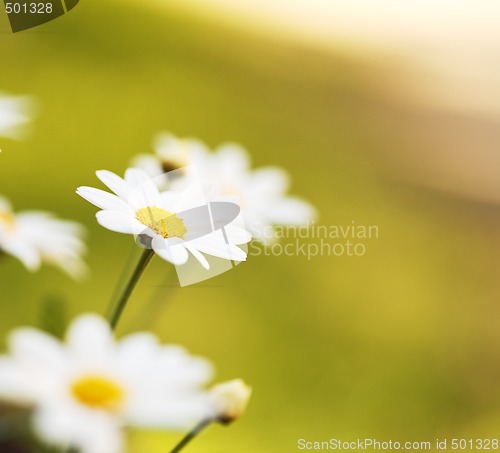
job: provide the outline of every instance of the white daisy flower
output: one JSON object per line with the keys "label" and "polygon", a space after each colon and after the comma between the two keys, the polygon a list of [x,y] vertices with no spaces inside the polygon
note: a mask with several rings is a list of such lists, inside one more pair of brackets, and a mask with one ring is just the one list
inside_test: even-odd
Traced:
{"label": "white daisy flower", "polygon": [[82,238],[84,231],[82,226],[75,222],[56,219],[49,213],[41,211],[26,211],[14,213],[8,200],[0,195],[0,252],[7,253],[19,259],[29,271],[37,271],[43,262],[56,266],[77,280],[86,274],[87,269],[81,257],[86,249]]}
{"label": "white daisy flower", "polygon": [[183,192],[160,192],[151,178],[142,169],[128,168],[124,179],[111,172],[104,170],[96,171],[97,176],[114,194],[90,187],[81,187],[76,190],[78,194],[101,209],[96,215],[99,224],[112,231],[136,235],[143,246],[150,247],[162,258],[176,265],[186,264],[190,252],[205,269],[211,268],[204,254],[228,260],[246,261],[246,253],[236,245],[248,243],[251,237],[246,231],[230,223],[239,215],[239,207],[232,203],[210,204],[211,214],[208,207],[200,197],[198,192],[189,187]]}
{"label": "white daisy flower", "polygon": [[64,343],[34,328],[18,328],[9,337],[9,354],[0,356],[0,398],[8,402],[33,408],[33,422],[36,433],[47,443],[61,447],[72,445],[82,453],[119,453],[124,451],[123,428],[127,426],[161,428],[174,430],[187,428],[196,422],[211,415],[213,411],[208,394],[202,388],[212,377],[212,365],[204,359],[191,356],[179,346],[162,346],[151,333],[132,334],[118,341],[114,340],[108,323],[98,316],[89,314],[78,317],[70,326]]}
{"label": "white daisy flower", "polygon": [[22,138],[25,127],[31,120],[31,114],[33,110],[33,99],[27,96],[10,96],[0,93],[0,136],[17,139]]}
{"label": "white daisy flower", "polygon": [[[256,239],[262,242],[273,241],[273,225],[306,225],[315,218],[315,210],[312,205],[299,198],[286,195],[290,185],[290,180],[286,171],[278,167],[264,167],[252,171],[248,154],[240,145],[233,144],[220,146],[213,153],[199,141],[192,139],[178,139],[168,134],[162,134],[155,141],[156,155],[141,155],[134,162],[136,166],[142,168],[164,188],[165,183],[169,183],[171,189],[178,190],[186,184],[191,184],[193,178],[200,178],[206,195],[209,200],[229,200],[237,202],[241,207],[246,226]],[[189,174],[184,178],[173,178],[169,181],[165,172],[177,168],[183,164],[190,165],[196,169],[196,175]]]}

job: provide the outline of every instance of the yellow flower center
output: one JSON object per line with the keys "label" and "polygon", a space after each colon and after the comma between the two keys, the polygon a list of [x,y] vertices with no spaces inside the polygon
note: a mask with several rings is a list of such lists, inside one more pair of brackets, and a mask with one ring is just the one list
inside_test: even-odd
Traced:
{"label": "yellow flower center", "polygon": [[139,209],[136,213],[136,219],[140,222],[148,227],[156,233],[166,238],[177,237],[183,239],[187,230],[182,219],[181,219],[175,214],[158,207],[154,206]]}
{"label": "yellow flower center", "polygon": [[15,223],[15,217],[11,212],[5,211],[0,211],[0,222],[5,224],[8,227],[13,227]]}
{"label": "yellow flower center", "polygon": [[81,403],[94,408],[109,409],[114,409],[122,403],[124,398],[124,394],[123,390],[118,384],[107,378],[96,376],[88,376],[77,380],[72,384],[71,389],[72,395]]}

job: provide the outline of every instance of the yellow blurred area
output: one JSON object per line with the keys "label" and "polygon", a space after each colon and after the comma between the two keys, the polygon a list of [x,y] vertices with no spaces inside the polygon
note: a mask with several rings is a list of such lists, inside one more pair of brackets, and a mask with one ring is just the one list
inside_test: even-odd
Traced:
{"label": "yellow blurred area", "polygon": [[[133,155],[150,150],[152,136],[160,130],[201,138],[212,147],[224,141],[237,141],[250,150],[255,165],[280,165],[289,171],[293,180],[292,193],[311,201],[318,208],[320,225],[378,225],[380,238],[360,240],[367,247],[364,256],[249,256],[248,262],[210,281],[179,289],[166,262],[155,259],[133,297],[117,334],[149,327],[165,341],[180,343],[194,353],[211,358],[218,368],[217,381],[241,376],[255,389],[247,415],[231,427],[212,427],[189,446],[188,452],[296,452],[298,439],[317,440],[367,438],[400,441],[496,437],[500,420],[499,244],[499,131],[494,90],[484,103],[473,103],[475,91],[497,86],[493,59],[481,71],[491,82],[462,83],[462,54],[453,53],[457,65],[452,72],[428,70],[425,50],[445,49],[440,33],[450,28],[446,9],[433,22],[434,33],[415,40],[425,46],[402,46],[408,28],[398,26],[378,47],[338,34],[331,38],[336,43],[316,46],[312,40],[286,39],[286,32],[261,33],[214,9],[208,16],[173,3],[84,0],[66,16],[32,31],[10,34],[3,15],[0,20],[1,90],[14,94],[33,94],[41,103],[31,139],[23,142],[2,141],[0,159],[1,190],[19,209],[42,208],[87,225],[91,278],[80,286],[48,267],[31,276],[14,260],[1,257],[0,327],[2,335],[19,324],[41,325],[47,301],[63,301],[67,318],[86,311],[105,313],[117,281],[138,255],[131,238],[97,227],[94,208],[73,193],[79,185],[97,186],[94,170],[107,169],[122,174]],[[132,432],[130,453],[167,451],[181,434]],[[447,2],[450,8],[488,28],[494,20],[467,14],[493,3],[483,2],[468,10]],[[490,54],[498,57],[495,36],[484,35]],[[434,88],[438,82],[449,90],[441,99]],[[461,39],[469,43],[467,26]],[[300,243],[318,244],[316,237]],[[324,2],[329,15],[333,2]]]}

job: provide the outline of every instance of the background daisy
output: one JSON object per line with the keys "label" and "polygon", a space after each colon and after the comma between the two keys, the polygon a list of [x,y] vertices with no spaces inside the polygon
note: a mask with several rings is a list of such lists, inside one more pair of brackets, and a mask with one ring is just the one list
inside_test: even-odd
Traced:
{"label": "background daisy", "polygon": [[[306,225],[315,218],[315,210],[311,204],[297,197],[288,195],[290,184],[290,177],[284,169],[277,167],[263,167],[252,170],[249,153],[243,148],[235,144],[221,145],[213,152],[196,139],[180,139],[168,133],[164,133],[157,136],[154,142],[156,155],[142,155],[133,160],[134,164],[141,167],[157,180],[161,186],[179,190],[192,184],[199,178],[205,194],[209,200],[229,200],[239,203],[246,226],[255,238],[263,243],[274,240],[273,225]],[[183,166],[192,166],[185,169],[185,177],[167,179],[166,172],[178,169]]]}
{"label": "background daisy", "polygon": [[108,323],[97,315],[80,315],[70,326],[64,343],[38,330],[31,328],[16,329],[9,337],[9,353],[0,357],[0,400],[33,409],[33,426],[40,438],[48,443],[62,447],[72,444],[83,453],[119,453],[124,451],[123,430],[124,426],[151,427],[173,430],[186,429],[199,420],[213,416],[215,409],[214,403],[203,388],[212,377],[212,366],[207,360],[189,355],[183,348],[174,345],[162,346],[153,335],[146,333],[132,334],[118,341],[114,340]]}
{"label": "background daisy", "polygon": [[52,214],[41,211],[22,211],[15,214],[9,201],[4,197],[0,197],[0,251],[11,255],[19,259],[29,271],[37,271],[43,263],[54,265],[76,279],[81,279],[85,274],[87,269],[81,257],[86,252],[86,247],[82,239],[84,232],[83,226],[75,222],[57,219]]}
{"label": "background daisy", "polygon": [[32,98],[27,96],[11,96],[0,92],[0,136],[17,139],[22,137],[25,130],[25,126],[31,122],[31,117],[34,110],[34,102]]}

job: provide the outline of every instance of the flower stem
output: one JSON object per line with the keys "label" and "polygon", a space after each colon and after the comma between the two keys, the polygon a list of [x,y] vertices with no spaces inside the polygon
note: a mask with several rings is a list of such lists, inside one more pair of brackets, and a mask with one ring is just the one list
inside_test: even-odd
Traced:
{"label": "flower stem", "polygon": [[163,312],[163,311],[168,305],[166,302],[168,292],[168,298],[170,299],[174,296],[176,291],[179,286],[175,284],[175,279],[176,275],[174,266],[170,266],[167,274],[162,283],[158,285],[158,289],[144,304],[144,309],[141,315],[136,317],[133,321],[133,330],[144,329],[150,329],[152,324],[157,321]]}
{"label": "flower stem", "polygon": [[178,453],[205,428],[213,422],[213,418],[209,418],[202,421],[191,431],[178,443],[170,453]]}
{"label": "flower stem", "polygon": [[113,308],[109,320],[110,324],[113,330],[115,329],[120,319],[127,302],[142,274],[154,255],[154,250],[146,248],[143,252],[136,267],[122,293]]}

